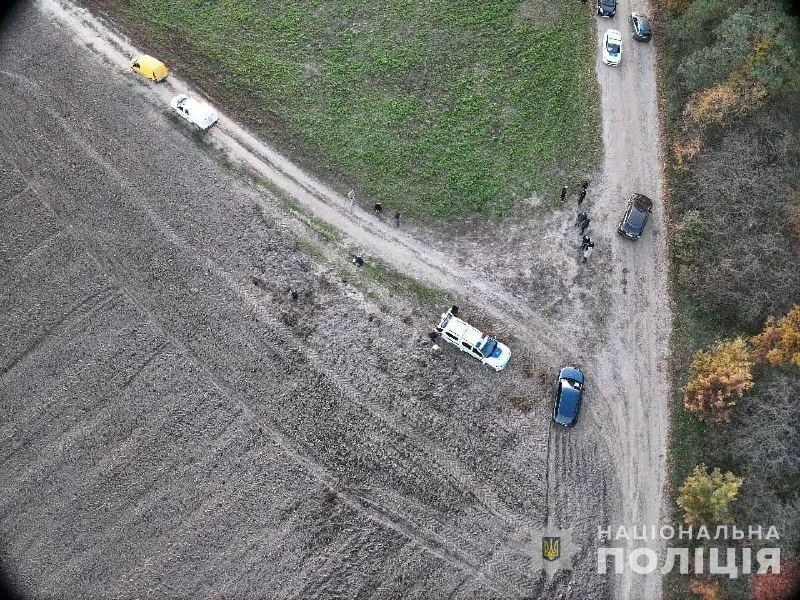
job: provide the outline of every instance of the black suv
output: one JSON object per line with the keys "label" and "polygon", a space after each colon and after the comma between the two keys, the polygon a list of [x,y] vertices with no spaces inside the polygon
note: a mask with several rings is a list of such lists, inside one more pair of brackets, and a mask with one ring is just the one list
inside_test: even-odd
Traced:
{"label": "black suv", "polygon": [[607,18],[611,18],[615,15],[617,7],[617,0],[598,0],[597,5],[597,12],[598,16]]}
{"label": "black suv", "polygon": [[630,239],[635,240],[642,235],[650,213],[652,209],[653,203],[648,197],[637,193],[632,196],[629,200],[628,206],[618,226],[618,233]]}
{"label": "black suv", "polygon": [[630,17],[630,22],[634,40],[641,41],[648,42],[651,38],[651,27],[648,18],[644,15],[633,12]]}

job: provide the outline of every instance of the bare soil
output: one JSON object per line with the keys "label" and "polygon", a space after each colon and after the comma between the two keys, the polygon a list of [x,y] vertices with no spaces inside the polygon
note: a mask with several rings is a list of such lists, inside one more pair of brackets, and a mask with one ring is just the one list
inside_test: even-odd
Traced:
{"label": "bare soil", "polygon": [[[500,225],[441,228],[435,232],[373,216],[364,197],[352,211],[345,196],[305,173],[223,114],[219,125],[203,136],[168,112],[168,98],[187,87],[175,73],[164,85],[151,84],[126,70],[134,48],[86,12],[48,0],[22,9],[0,37],[1,160],[0,221],[0,395],[3,412],[0,442],[2,564],[19,590],[32,597],[250,597],[659,598],[660,578],[596,574],[597,525],[655,525],[661,514],[667,416],[665,360],[670,329],[658,149],[658,124],[653,47],[629,43],[620,69],[596,65],[603,94],[605,161],[603,172],[592,175],[586,203],[596,247],[590,262],[581,264],[573,198],[547,217],[535,217],[544,198],[519,206],[519,219]],[[299,241],[307,232],[269,192],[247,183],[229,163],[269,180],[309,212],[343,233],[340,253],[359,252],[453,295],[471,319],[510,343],[515,354],[507,370],[495,375],[452,349],[431,358],[426,335],[439,316],[400,296],[386,310],[341,278],[338,269],[301,253]],[[581,366],[590,380],[580,423],[568,432],[550,427],[552,379],[565,363]],[[549,577],[533,566],[543,531],[568,531],[576,549],[572,570]],[[613,234],[627,196],[638,190],[657,201],[649,232],[634,245]],[[621,28],[628,8],[623,0],[614,26]]]}

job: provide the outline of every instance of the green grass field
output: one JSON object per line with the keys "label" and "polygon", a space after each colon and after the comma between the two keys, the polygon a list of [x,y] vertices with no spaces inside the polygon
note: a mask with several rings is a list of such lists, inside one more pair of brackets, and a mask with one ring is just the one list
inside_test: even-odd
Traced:
{"label": "green grass field", "polygon": [[179,74],[239,111],[265,138],[341,187],[355,187],[362,199],[378,200],[406,214],[438,218],[466,215],[505,216],[515,200],[536,193],[556,195],[565,181],[576,182],[600,156],[600,135],[591,10],[579,2],[540,6],[540,2],[402,1],[385,2],[296,0],[273,3],[242,0],[167,2],[151,0],[85,0],[132,27],[137,44],[152,43],[143,50],[161,52],[163,60],[179,64]]}

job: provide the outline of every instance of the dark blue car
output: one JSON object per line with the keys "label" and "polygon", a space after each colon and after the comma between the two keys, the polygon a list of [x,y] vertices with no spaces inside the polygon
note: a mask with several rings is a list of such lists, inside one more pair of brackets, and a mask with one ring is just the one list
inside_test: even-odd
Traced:
{"label": "dark blue car", "polygon": [[653,202],[647,197],[641,194],[634,194],[630,199],[626,210],[622,218],[618,227],[618,233],[631,240],[637,240],[643,234],[648,218],[653,206]]}
{"label": "dark blue car", "polygon": [[565,427],[573,427],[577,421],[581,406],[585,379],[583,374],[579,369],[572,367],[566,367],[560,370],[558,382],[553,418],[554,422],[559,425]]}
{"label": "dark blue car", "polygon": [[617,0],[598,0],[597,5],[597,12],[598,16],[606,18],[613,18],[615,15],[617,7]]}

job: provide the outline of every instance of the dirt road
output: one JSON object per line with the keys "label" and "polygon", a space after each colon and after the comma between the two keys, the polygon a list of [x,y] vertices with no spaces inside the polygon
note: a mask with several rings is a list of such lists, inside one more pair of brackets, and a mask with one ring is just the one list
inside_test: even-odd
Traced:
{"label": "dirt road", "polygon": [[[573,204],[543,221],[521,220],[493,229],[437,235],[405,225],[400,230],[360,209],[225,118],[201,139],[163,109],[172,95],[189,87],[175,75],[163,86],[146,85],[125,71],[133,47],[87,14],[46,0],[11,34],[1,55],[5,165],[4,225],[16,245],[4,247],[5,346],[0,381],[7,403],[2,472],[15,481],[3,499],[4,559],[35,592],[84,592],[113,579],[118,593],[274,590],[281,597],[369,588],[376,596],[610,597],[658,598],[660,580],[626,574],[617,581],[594,573],[597,524],[637,526],[658,522],[667,418],[664,361],[669,331],[652,47],[627,45],[624,65],[615,71],[597,64],[603,92],[605,172],[593,178],[587,201],[597,253],[587,266],[579,263]],[[517,368],[492,378],[452,354],[438,364],[427,355],[423,339],[437,315],[408,316],[414,327],[387,314],[295,251],[297,227],[270,195],[246,186],[215,165],[219,153],[272,181],[313,214],[341,231],[348,245],[474,305],[512,342]],[[534,376],[568,363],[581,364],[591,380],[581,425],[568,433],[549,427],[550,393]],[[540,578],[529,559],[539,552],[537,534],[546,530],[569,531],[578,552],[573,573]],[[627,194],[642,191],[657,201],[650,232],[634,245],[612,234]],[[86,66],[87,78],[55,69],[62,56]],[[516,412],[502,398],[533,397],[532,409]],[[304,308],[287,304],[288,289],[303,291]],[[60,520],[68,523],[70,534],[51,540]],[[277,226],[265,227],[262,214],[276,215]],[[63,568],[47,570],[65,556],[74,556]],[[70,36],[93,51],[70,45]]]}
{"label": "dirt road", "polygon": [[[631,243],[619,236],[612,236],[613,271],[609,283],[614,290],[607,339],[597,350],[594,373],[604,400],[599,417],[620,479],[616,518],[618,525],[646,527],[649,532],[664,514],[665,457],[667,437],[669,384],[666,370],[671,326],[667,279],[667,254],[663,204],[661,200],[661,171],[655,53],[654,45],[633,41],[625,20],[632,10],[647,14],[647,4],[634,0],[620,0],[614,23],[598,21],[598,59],[596,67],[602,92],[603,132],[605,151],[602,196],[606,201],[598,204],[597,213],[611,228],[623,209],[624,199],[634,192],[643,193],[655,201],[649,232],[639,241]],[[617,598],[661,598],[661,581],[658,572],[650,576],[636,575],[626,568],[617,587]],[[609,26],[623,31],[623,61],[619,68],[608,68],[599,61],[601,36]],[[638,542],[631,540],[627,547],[646,546],[662,551],[657,541]]]}

